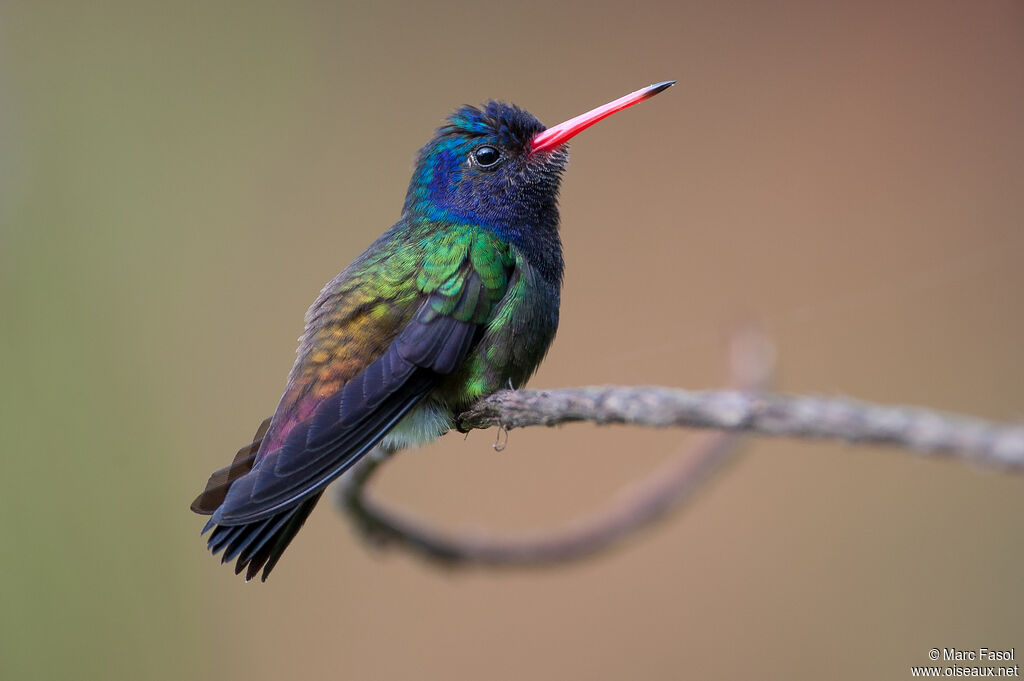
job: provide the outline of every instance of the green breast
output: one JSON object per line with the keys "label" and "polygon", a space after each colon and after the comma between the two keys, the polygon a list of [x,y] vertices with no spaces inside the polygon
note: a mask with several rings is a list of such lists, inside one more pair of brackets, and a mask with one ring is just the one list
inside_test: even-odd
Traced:
{"label": "green breast", "polygon": [[[510,265],[504,294],[493,308],[480,341],[462,366],[436,390],[434,396],[449,404],[455,411],[459,411],[481,397],[502,389],[522,387],[538,366],[549,348],[557,329],[560,292],[558,282],[547,282],[527,261],[517,248],[490,237],[479,242],[479,248],[483,251],[494,248],[506,251]],[[482,252],[480,259],[490,261]]]}

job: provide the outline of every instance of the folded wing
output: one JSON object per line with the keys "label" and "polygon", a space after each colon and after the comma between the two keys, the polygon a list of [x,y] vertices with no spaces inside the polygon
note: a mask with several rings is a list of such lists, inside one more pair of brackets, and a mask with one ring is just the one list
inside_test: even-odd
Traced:
{"label": "folded wing", "polygon": [[[375,279],[400,281],[394,262],[380,262],[378,269],[340,277],[312,308],[298,359],[284,397],[268,428],[262,427],[251,445],[240,450],[232,465],[212,474],[206,490],[192,504],[196,512],[213,514],[207,529],[215,528],[208,545],[215,554],[223,549],[225,562],[238,557],[236,572],[246,568],[249,579],[264,566],[264,580],[326,487],[375,445],[444,379],[460,367],[478,342],[508,286],[513,262],[501,244],[486,236],[472,235],[464,241],[451,241],[448,251],[425,248],[418,268],[404,277],[412,292],[393,285],[386,295],[373,295]],[[325,352],[326,338],[334,342],[331,352]]]}

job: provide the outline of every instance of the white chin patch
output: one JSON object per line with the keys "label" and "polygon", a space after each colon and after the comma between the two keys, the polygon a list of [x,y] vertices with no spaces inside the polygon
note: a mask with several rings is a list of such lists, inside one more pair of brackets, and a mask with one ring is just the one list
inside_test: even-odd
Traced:
{"label": "white chin patch", "polygon": [[449,430],[452,426],[452,415],[450,410],[437,402],[430,401],[422,403],[406,415],[383,439],[381,445],[385,450],[391,452],[410,447],[417,447],[432,441]]}

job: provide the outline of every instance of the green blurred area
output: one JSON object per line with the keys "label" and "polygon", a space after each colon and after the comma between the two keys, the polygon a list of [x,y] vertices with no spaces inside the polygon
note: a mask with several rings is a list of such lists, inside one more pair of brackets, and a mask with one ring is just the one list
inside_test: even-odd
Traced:
{"label": "green blurred area", "polygon": [[[7,2],[0,10],[0,427],[1,479],[0,679],[369,677],[374,678],[905,678],[930,647],[1024,646],[1020,591],[1022,480],[882,451],[790,442],[762,442],[698,504],[607,557],[556,570],[446,575],[408,559],[373,554],[324,503],[267,585],[245,585],[206,555],[188,504],[211,470],[224,464],[277,401],[307,306],[319,288],[398,216],[413,153],[450,109],[492,97],[510,99],[552,124],[652,81],[675,78],[679,87],[580,136],[561,201],[568,267],[560,336],[535,386],[611,383],[720,384],[724,331],[737,321],[760,320],[780,347],[782,389],[922,404],[1018,422],[1024,412],[1021,297],[1024,292],[1024,12],[1020,3],[667,3],[613,4],[51,3]],[[451,439],[394,463],[377,491],[450,526],[541,527],[582,512],[658,463],[680,435],[585,427],[513,434],[511,451],[494,457],[489,432]]]}

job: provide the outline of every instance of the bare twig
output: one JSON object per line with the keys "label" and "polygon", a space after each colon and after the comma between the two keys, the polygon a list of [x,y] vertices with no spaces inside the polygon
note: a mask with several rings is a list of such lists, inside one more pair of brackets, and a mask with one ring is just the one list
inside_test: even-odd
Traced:
{"label": "bare twig", "polygon": [[627,423],[635,425],[710,428],[767,435],[839,440],[849,442],[891,445],[924,454],[941,454],[995,468],[1024,470],[1024,427],[916,407],[879,405],[850,399],[773,394],[757,394],[733,390],[693,391],[672,388],[607,386],[563,390],[502,392],[486,397],[460,416],[460,427],[466,430],[497,425],[507,429],[535,425],[552,425],[583,420],[599,423]]}
{"label": "bare twig", "polygon": [[[371,475],[387,457],[378,452],[377,456],[369,457],[347,476],[341,488],[340,502],[365,536],[376,543],[402,546],[429,558],[450,564],[520,565],[559,562],[580,558],[600,550],[660,517],[665,511],[688,500],[731,460],[739,440],[738,434],[721,431],[699,437],[688,450],[643,482],[630,487],[630,493],[601,511],[595,512],[562,528],[515,537],[490,537],[483,535],[453,535],[444,533],[391,509],[367,496],[365,486]],[[772,349],[758,334],[739,334],[734,341],[732,359],[734,382],[740,389],[757,390],[767,385],[773,366]],[[471,427],[489,427],[482,422]]]}
{"label": "bare twig", "polygon": [[632,486],[632,494],[604,510],[585,517],[561,529],[513,537],[447,534],[391,509],[366,495],[365,484],[387,456],[380,453],[366,459],[345,477],[339,501],[368,539],[405,548],[448,564],[537,564],[570,560],[594,553],[661,516],[666,510],[690,499],[731,459],[741,433],[891,445],[922,454],[941,454],[988,467],[1024,471],[1024,426],[1003,424],[916,407],[879,405],[850,399],[761,393],[772,367],[770,347],[757,335],[739,336],[733,347],[734,390],[693,391],[659,387],[594,387],[541,391],[503,391],[484,398],[457,419],[461,431],[497,426],[503,429],[584,421],[665,427],[678,426],[716,430],[698,439],[692,449],[641,484]]}

